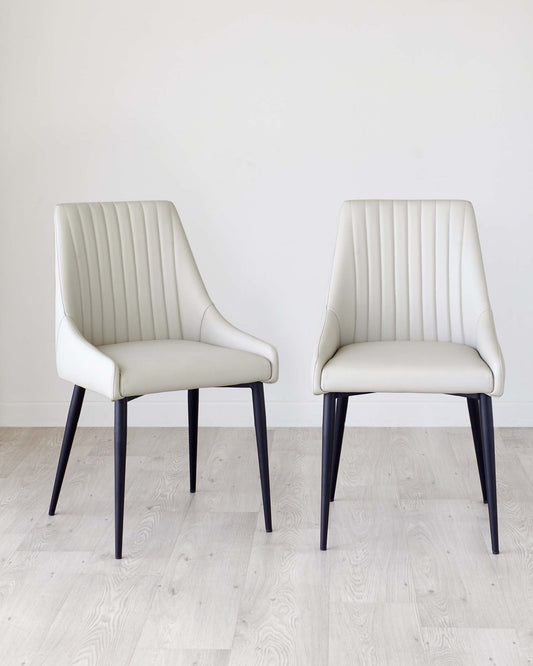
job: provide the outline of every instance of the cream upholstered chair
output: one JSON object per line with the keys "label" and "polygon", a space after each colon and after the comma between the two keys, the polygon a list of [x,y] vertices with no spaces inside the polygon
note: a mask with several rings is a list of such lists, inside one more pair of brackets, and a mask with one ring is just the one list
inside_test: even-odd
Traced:
{"label": "cream upholstered chair", "polygon": [[196,475],[199,387],[249,387],[252,393],[266,531],[271,532],[271,517],[266,426],[263,382],[276,382],[278,373],[277,352],[272,346],[235,328],[222,317],[210,299],[200,276],[175,207],[169,201],[64,204],[57,206],[55,215],[57,271],[56,320],[56,349],[58,376],[75,384],[64,435],[49,513],[54,515],[85,392],[89,388],[115,402],[115,558],[122,556],[127,416],[127,402],[144,394],[187,389],[188,393],[190,492],[196,491]]}
{"label": "cream upholstered chair", "polygon": [[467,400],[483,497],[488,504],[493,553],[498,553],[498,537],[493,425],[491,396],[501,396],[504,384],[504,367],[488,296],[473,206],[467,201],[422,201],[359,200],[345,202],[342,209],[325,320],[314,364],[314,394],[324,394],[322,468],[321,549],[326,550],[330,500],[334,498],[349,396],[379,392],[440,393],[464,396]]}

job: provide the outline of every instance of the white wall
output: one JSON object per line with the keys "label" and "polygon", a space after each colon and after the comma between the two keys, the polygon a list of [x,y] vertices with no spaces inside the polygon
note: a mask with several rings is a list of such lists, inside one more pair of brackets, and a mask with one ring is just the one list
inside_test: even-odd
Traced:
{"label": "white wall", "polygon": [[[344,199],[363,197],[469,198],[477,212],[494,312],[508,371],[507,392],[494,406],[499,425],[533,425],[533,285],[531,265],[533,234],[531,199],[533,179],[533,5],[530,0],[371,0],[272,0],[268,2],[197,0],[104,0],[2,0],[0,7],[0,220],[1,226],[0,423],[14,425],[62,424],[71,387],[56,378],[53,348],[53,209],[55,202],[165,198],[176,203],[209,291],[222,312],[239,326],[276,344],[281,357],[280,383],[267,389],[270,425],[319,424],[321,415],[320,399],[311,395],[310,368],[326,298],[339,206]],[[466,409],[459,399],[437,397],[414,401],[410,398],[373,396],[352,404],[349,422],[368,424],[467,424]],[[204,391],[203,424],[251,424],[251,405],[244,391]],[[184,394],[145,397],[130,409],[132,424],[185,424]],[[83,423],[111,424],[111,405],[90,394]]]}

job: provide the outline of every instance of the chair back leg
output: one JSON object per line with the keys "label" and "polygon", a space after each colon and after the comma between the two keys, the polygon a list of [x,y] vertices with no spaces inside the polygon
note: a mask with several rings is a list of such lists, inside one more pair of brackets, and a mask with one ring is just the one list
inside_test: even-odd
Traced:
{"label": "chair back leg", "polygon": [[332,474],[331,490],[330,501],[334,501],[340,462],[343,439],[348,403],[349,397],[346,395],[338,395],[335,416],[335,423],[333,443],[333,451]]}
{"label": "chair back leg", "polygon": [[123,528],[126,461],[127,427],[127,397],[115,402],[114,445],[115,485],[115,559],[122,559]]}
{"label": "chair back leg", "polygon": [[195,494],[196,490],[197,462],[198,432],[199,393],[199,389],[188,390],[188,427],[189,449],[189,465],[190,487],[190,492]]}
{"label": "chair back leg", "polygon": [[483,454],[490,527],[491,533],[492,551],[495,555],[499,553],[498,523],[497,512],[497,497],[495,463],[494,434],[492,404],[492,400],[490,396],[481,393],[480,398],[480,412]]}
{"label": "chair back leg", "polygon": [[322,449],[322,469],[321,492],[321,514],[320,537],[320,550],[327,550],[327,541],[329,514],[332,480],[333,444],[334,437],[335,417],[335,409],[336,397],[334,393],[324,394],[323,401]]}
{"label": "chair back leg", "polygon": [[64,432],[61,449],[49,510],[49,515],[53,516],[55,513],[70,453],[76,431],[81,410],[85,394],[85,388],[75,385],[73,391]]}
{"label": "chair back leg", "polygon": [[482,493],[484,503],[487,503],[486,485],[484,465],[480,414],[479,396],[475,397],[467,397],[467,401],[471,427],[475,450],[476,458]]}
{"label": "chair back leg", "polygon": [[269,475],[266,417],[263,384],[262,382],[256,382],[251,385],[255,427],[257,446],[262,493],[265,526],[266,532],[272,532],[271,505]]}

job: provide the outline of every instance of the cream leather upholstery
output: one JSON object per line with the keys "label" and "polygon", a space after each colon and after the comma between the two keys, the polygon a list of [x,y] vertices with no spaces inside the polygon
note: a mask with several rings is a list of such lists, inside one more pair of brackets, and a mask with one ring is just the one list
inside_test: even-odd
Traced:
{"label": "cream leather upholstery", "polygon": [[278,375],[277,352],[272,346],[235,328],[220,315],[208,295],[199,273],[174,205],[164,201],[141,202],[61,204],[55,214],[57,271],[56,318],[56,353],[58,373],[63,378],[115,400],[130,396],[157,392],[254,382],[275,382]]}
{"label": "cream leather upholstery", "polygon": [[234,385],[254,381],[268,382],[272,372],[270,362],[265,358],[253,353],[186,340],[155,340],[130,342],[103,346],[99,348],[102,353],[111,358],[120,369],[119,391],[122,396],[129,396],[184,389]]}
{"label": "cream leather upholstery", "polygon": [[504,363],[495,330],[486,284],[474,212],[471,203],[466,201],[420,201],[358,200],[344,202],[338,233],[332,277],[324,324],[314,364],[314,393],[343,392],[425,392],[502,394],[504,385]]}

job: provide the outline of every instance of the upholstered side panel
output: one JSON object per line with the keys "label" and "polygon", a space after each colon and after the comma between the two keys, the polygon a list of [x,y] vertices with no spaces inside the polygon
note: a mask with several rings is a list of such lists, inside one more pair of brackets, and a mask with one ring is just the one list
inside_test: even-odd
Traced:
{"label": "upholstered side panel", "polygon": [[199,341],[202,317],[210,303],[175,208],[170,202],[141,202],[61,204],[56,210],[56,231],[60,293],[64,314],[72,319],[82,335],[95,346],[131,341],[186,338]]}
{"label": "upholstered side panel", "polygon": [[339,315],[342,345],[354,342],[403,340],[452,342],[473,344],[477,318],[482,311],[489,307],[472,204],[465,201],[392,201],[348,201],[343,205],[329,301],[329,307]]}

